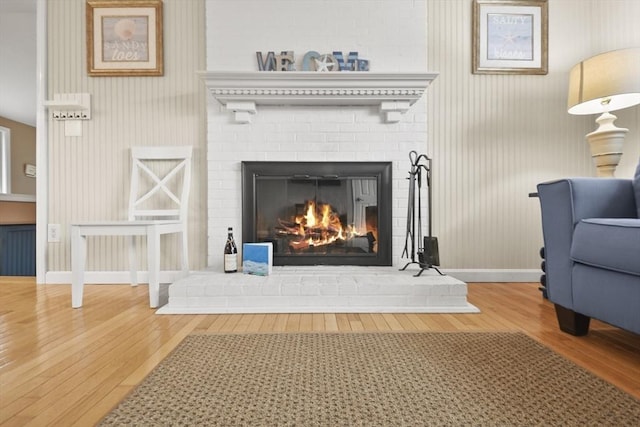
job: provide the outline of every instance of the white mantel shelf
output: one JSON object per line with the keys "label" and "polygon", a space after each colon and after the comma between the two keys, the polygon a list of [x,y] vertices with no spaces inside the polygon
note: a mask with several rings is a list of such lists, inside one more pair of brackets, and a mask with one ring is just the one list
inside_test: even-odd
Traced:
{"label": "white mantel shelf", "polygon": [[207,71],[198,73],[204,81],[211,95],[229,110],[235,113],[235,120],[240,123],[250,123],[252,115],[257,114],[257,105],[340,106],[378,105],[386,122],[398,122],[403,114],[421,97],[429,85],[438,75],[437,73],[389,73],[367,72],[275,72],[271,71],[253,72],[222,72]]}

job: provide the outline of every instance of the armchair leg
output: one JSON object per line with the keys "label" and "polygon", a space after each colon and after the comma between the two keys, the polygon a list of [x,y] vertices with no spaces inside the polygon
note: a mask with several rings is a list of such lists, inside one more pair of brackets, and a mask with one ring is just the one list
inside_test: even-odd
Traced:
{"label": "armchair leg", "polygon": [[576,336],[583,336],[588,333],[590,321],[590,317],[584,315],[573,311],[557,304],[555,304],[555,309],[558,322],[561,331]]}

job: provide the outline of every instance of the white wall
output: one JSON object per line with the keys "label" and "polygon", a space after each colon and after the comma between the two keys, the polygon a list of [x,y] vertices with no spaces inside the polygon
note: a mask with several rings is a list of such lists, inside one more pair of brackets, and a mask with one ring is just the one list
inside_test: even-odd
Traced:
{"label": "white wall", "polygon": [[0,116],[32,126],[36,126],[36,17],[35,0],[27,0],[21,2],[2,0],[0,4],[0,56],[2,63],[0,67]]}
{"label": "white wall", "polygon": [[371,59],[371,71],[423,71],[426,65],[425,36],[425,2],[418,0],[306,0],[302,1],[280,0],[207,0],[207,64],[209,70],[228,71],[257,71],[255,52],[294,50],[301,55],[312,49],[322,53],[359,51],[361,59]]}

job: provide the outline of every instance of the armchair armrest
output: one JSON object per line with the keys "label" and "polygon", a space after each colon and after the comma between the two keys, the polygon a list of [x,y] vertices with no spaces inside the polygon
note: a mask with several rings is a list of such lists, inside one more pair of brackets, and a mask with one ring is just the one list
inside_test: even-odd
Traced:
{"label": "armchair armrest", "polygon": [[579,221],[586,218],[636,218],[636,209],[632,183],[631,179],[574,178],[542,183],[537,186],[541,206],[543,235],[545,252],[547,294],[550,300],[572,310],[573,304],[571,286],[571,271],[573,263],[570,258],[570,252],[574,229]]}

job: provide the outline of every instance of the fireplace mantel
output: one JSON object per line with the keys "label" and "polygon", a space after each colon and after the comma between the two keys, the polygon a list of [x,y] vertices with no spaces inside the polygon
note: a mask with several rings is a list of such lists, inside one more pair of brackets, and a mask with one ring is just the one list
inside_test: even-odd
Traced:
{"label": "fireplace mantel", "polygon": [[431,82],[437,77],[438,73],[389,73],[367,72],[306,72],[302,71],[276,72],[223,72],[206,71],[198,73],[204,81],[211,95],[233,113],[237,123],[250,123],[252,115],[257,114],[257,105],[341,106],[378,105],[386,122],[392,123],[400,121],[401,117],[422,95]]}

